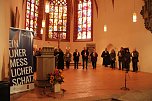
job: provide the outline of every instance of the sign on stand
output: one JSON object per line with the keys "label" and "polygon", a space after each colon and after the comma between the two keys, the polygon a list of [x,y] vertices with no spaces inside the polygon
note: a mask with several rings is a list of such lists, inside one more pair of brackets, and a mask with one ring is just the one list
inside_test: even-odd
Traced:
{"label": "sign on stand", "polygon": [[21,29],[11,28],[10,27],[9,40],[9,57],[10,75],[10,93],[16,93],[29,90],[34,88],[33,75],[33,33],[35,32]]}

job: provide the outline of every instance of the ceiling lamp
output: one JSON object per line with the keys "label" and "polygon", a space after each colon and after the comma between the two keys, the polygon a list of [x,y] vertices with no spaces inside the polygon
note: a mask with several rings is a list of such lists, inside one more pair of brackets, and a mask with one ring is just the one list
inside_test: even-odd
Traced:
{"label": "ceiling lamp", "polygon": [[137,16],[135,12],[133,14],[133,22],[137,22]]}
{"label": "ceiling lamp", "polygon": [[45,5],[45,13],[49,13],[50,8],[49,5],[50,2],[48,0]]}
{"label": "ceiling lamp", "polygon": [[[105,23],[106,21],[106,16],[107,8],[106,10],[107,3],[106,5],[106,0],[104,0],[105,4]],[[107,26],[108,25],[104,24],[104,32],[107,32]]]}
{"label": "ceiling lamp", "polygon": [[42,20],[42,26],[44,29],[45,25],[45,20]]}
{"label": "ceiling lamp", "polygon": [[132,19],[133,17],[133,22],[137,22],[137,16],[135,12],[135,0],[134,1],[134,11],[133,15]]}
{"label": "ceiling lamp", "polygon": [[43,34],[43,28],[41,28],[41,34]]}
{"label": "ceiling lamp", "polygon": [[107,32],[107,25],[104,25],[104,32]]}

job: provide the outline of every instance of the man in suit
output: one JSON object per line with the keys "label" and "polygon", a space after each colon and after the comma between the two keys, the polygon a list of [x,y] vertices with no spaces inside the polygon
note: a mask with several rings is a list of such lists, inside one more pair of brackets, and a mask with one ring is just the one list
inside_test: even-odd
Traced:
{"label": "man in suit", "polygon": [[123,52],[122,54],[123,50],[123,47],[121,47],[120,52],[119,50],[117,55],[118,57],[119,66],[119,70],[123,69],[122,68],[122,64]]}
{"label": "man in suit", "polygon": [[74,69],[78,69],[79,58],[80,54],[76,48],[75,51],[73,54],[74,65]]}
{"label": "man in suit", "polygon": [[83,49],[81,53],[82,57],[83,65],[83,70],[85,66],[87,70],[87,68],[88,58],[89,54],[88,50],[84,47],[84,51]]}

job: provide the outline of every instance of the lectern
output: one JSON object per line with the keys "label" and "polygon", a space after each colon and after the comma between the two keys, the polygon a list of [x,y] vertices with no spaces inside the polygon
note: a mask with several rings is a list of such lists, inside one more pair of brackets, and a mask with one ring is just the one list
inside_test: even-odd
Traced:
{"label": "lectern", "polygon": [[54,71],[55,67],[55,60],[54,51],[54,47],[43,47],[42,50],[42,55],[41,56],[37,56],[37,69],[36,76],[36,80],[48,80],[48,74]]}

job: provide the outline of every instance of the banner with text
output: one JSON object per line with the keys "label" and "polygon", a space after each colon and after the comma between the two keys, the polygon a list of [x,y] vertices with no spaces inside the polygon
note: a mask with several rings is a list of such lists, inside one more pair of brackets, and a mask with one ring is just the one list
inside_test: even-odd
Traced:
{"label": "banner with text", "polygon": [[20,86],[26,84],[33,83],[33,60],[33,36],[32,31],[18,29],[12,28],[10,28],[9,43],[9,56],[10,72],[10,85],[13,86]]}

